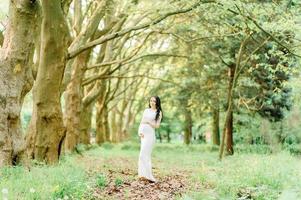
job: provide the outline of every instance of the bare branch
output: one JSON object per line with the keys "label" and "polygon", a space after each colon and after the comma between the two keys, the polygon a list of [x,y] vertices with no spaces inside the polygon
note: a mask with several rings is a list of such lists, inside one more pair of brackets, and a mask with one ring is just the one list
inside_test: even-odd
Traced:
{"label": "bare branch", "polygon": [[181,85],[177,83],[169,80],[161,79],[163,78],[154,77],[142,74],[137,74],[139,75],[125,76],[102,76],[97,78],[100,79],[111,79],[116,78],[120,79],[125,78],[132,78],[143,77],[149,79],[158,80],[164,82],[171,83],[175,85],[179,86]]}
{"label": "bare branch", "polygon": [[87,43],[74,50],[69,51],[68,57],[69,59],[74,57],[81,53],[82,52],[97,45],[101,44],[110,40],[117,38],[126,34],[132,31],[143,29],[147,28],[153,25],[157,24],[170,16],[189,12],[197,7],[202,3],[212,3],[216,1],[205,1],[203,2],[199,2],[186,9],[183,9],[170,12],[167,13],[153,21],[140,25],[129,28],[113,33],[110,34],[95,40]]}
{"label": "bare branch", "polygon": [[[119,69],[122,65],[120,65],[121,63],[129,60],[136,55],[143,46],[149,37],[153,32],[150,32],[144,39],[140,45],[134,49],[132,54],[128,57],[121,60],[107,62],[105,63],[96,64],[88,68],[87,69],[87,70],[102,66],[102,67],[107,66],[113,65],[114,64],[118,64],[118,66],[114,69],[112,73],[109,74],[111,74],[115,71]],[[121,50],[121,49],[123,45],[124,44],[122,44],[119,49],[120,50]],[[119,50],[116,55],[118,55],[120,52]]]}
{"label": "bare branch", "polygon": [[[155,53],[153,54],[148,54],[140,56],[136,58],[130,60],[124,63],[119,63],[117,62],[112,64],[118,64],[118,65],[115,69],[111,70],[108,74],[106,73],[99,74],[95,75],[93,75],[89,77],[84,80],[83,81],[82,85],[84,86],[89,84],[94,81],[100,79],[106,75],[110,75],[119,68],[122,66],[120,65],[125,65],[135,61],[146,57],[157,56],[177,57],[186,58],[186,59],[189,57],[181,55],[169,54]],[[92,67],[88,68],[91,69],[92,69]],[[102,63],[104,64],[106,63]],[[105,66],[107,65],[103,65]],[[99,67],[101,67],[100,65]]]}
{"label": "bare branch", "polygon": [[102,1],[94,12],[91,18],[88,22],[86,26],[82,29],[80,33],[73,41],[69,48],[70,52],[71,51],[74,49],[76,49],[84,43],[88,41],[88,39],[92,37],[92,36],[95,32],[96,31],[100,21],[104,15],[105,12],[104,11],[106,7],[106,2],[108,1]]}
{"label": "bare branch", "polygon": [[198,37],[190,40],[183,37],[175,33],[170,32],[158,31],[156,31],[160,34],[166,34],[174,36],[174,37],[183,41],[187,43],[190,43],[195,42],[199,40],[203,40],[213,38],[217,38],[232,37],[236,35],[238,35],[242,33],[242,32],[231,33],[227,34],[218,35],[208,36]]}

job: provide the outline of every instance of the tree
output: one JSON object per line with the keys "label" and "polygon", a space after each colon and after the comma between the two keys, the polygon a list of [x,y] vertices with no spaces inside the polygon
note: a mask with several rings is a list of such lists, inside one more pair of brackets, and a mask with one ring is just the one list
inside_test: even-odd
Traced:
{"label": "tree", "polygon": [[25,149],[24,140],[21,128],[20,114],[24,98],[32,86],[33,82],[32,70],[34,49],[34,42],[35,24],[37,21],[39,6],[38,1],[23,0],[18,1],[10,1],[9,8],[9,18],[7,30],[5,31],[4,42],[1,49],[0,56],[0,136],[0,166],[16,164],[22,159],[24,159],[24,151]]}
{"label": "tree", "polygon": [[69,40],[69,33],[64,14],[62,9],[60,0],[47,1],[43,0],[42,3],[42,9],[43,15],[41,35],[41,46],[40,61],[36,80],[33,89],[33,115],[28,129],[27,138],[28,149],[30,157],[40,161],[44,161],[49,164],[57,162],[59,157],[63,138],[65,134],[65,128],[63,124],[63,119],[60,101],[61,94],[60,90],[67,57],[67,48]]}

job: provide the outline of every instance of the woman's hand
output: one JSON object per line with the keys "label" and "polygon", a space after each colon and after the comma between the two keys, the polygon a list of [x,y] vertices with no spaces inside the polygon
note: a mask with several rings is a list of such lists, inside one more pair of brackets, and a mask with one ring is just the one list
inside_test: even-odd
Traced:
{"label": "woman's hand", "polygon": [[147,124],[154,128],[152,123],[150,121],[146,120],[141,122],[143,124]]}
{"label": "woman's hand", "polygon": [[148,120],[145,120],[141,121],[141,124],[148,124],[150,122]]}
{"label": "woman's hand", "polygon": [[154,124],[155,123],[152,123],[148,121],[147,124],[149,124],[152,128],[156,128]]}

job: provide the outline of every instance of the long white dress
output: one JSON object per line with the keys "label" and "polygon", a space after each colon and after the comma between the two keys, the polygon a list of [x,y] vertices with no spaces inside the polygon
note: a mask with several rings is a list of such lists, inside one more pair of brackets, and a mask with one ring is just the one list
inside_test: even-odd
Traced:
{"label": "long white dress", "polygon": [[155,143],[156,138],[155,137],[155,130],[151,125],[146,123],[146,122],[150,122],[151,124],[158,125],[160,122],[161,118],[158,119],[157,122],[155,121],[156,111],[153,111],[153,110],[149,108],[144,111],[140,125],[138,130],[138,134],[143,134],[144,136],[145,137],[141,138],[141,143],[139,159],[138,164],[138,177],[143,177],[155,182],[156,182],[156,180],[153,176],[152,174],[151,155],[153,147]]}

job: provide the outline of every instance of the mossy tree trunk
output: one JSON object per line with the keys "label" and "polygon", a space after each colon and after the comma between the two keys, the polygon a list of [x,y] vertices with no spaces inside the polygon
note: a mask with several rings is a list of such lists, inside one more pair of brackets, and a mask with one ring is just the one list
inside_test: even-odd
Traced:
{"label": "mossy tree trunk", "polygon": [[[91,137],[90,132],[91,132],[92,118],[94,103],[92,103],[86,106],[82,106],[83,108],[83,109],[80,114],[80,130],[79,139],[79,143],[86,144],[90,144]],[[92,88],[92,86],[88,87],[83,88],[84,91],[82,92],[86,95]]]}
{"label": "mossy tree trunk", "polygon": [[[91,52],[91,49],[78,55],[73,62],[71,78],[66,90],[66,116],[65,120],[66,124],[66,138],[64,143],[64,147],[65,151],[73,151],[76,145],[80,142],[81,124],[82,117],[86,115],[81,113],[89,107],[82,104],[83,90],[82,81],[84,77]],[[70,50],[75,49],[84,44],[89,40],[93,39],[94,35],[97,30],[99,23],[103,17],[105,13],[105,9],[107,4],[107,0],[100,3],[88,22],[81,30],[82,25],[81,24],[82,19],[81,8],[81,0],[75,0],[75,22],[74,26],[76,31],[80,33],[78,35],[69,48]]]}
{"label": "mossy tree trunk", "polygon": [[21,0],[17,1],[10,1],[9,8],[9,18],[8,25],[3,38],[3,45],[1,40],[0,45],[2,45],[0,52],[0,167],[7,165],[17,164],[25,158],[26,158],[26,154],[24,154],[25,147],[25,143],[21,127],[20,114],[23,102],[25,96],[32,87],[33,81],[31,67],[33,64],[34,42],[35,23],[38,16],[39,5],[37,1],[27,0]]}
{"label": "mossy tree trunk", "polygon": [[106,96],[106,90],[107,86],[106,85],[106,81],[104,80],[105,81],[101,81],[100,86],[101,87],[100,90],[101,94],[96,103],[96,142],[97,144],[101,144],[105,142],[105,141],[109,141],[107,137],[106,136],[106,131],[105,124],[107,121],[107,117],[105,120],[106,105],[105,106]]}
{"label": "mossy tree trunk", "polygon": [[[233,143],[233,106],[230,107],[232,108],[229,112],[229,120],[227,121],[226,130],[226,151],[225,153],[229,155],[233,155],[234,154]],[[228,95],[228,106],[229,108],[229,104],[233,104],[233,101],[229,99],[231,95],[231,90],[233,90],[232,86],[233,84],[235,72],[235,65],[232,65],[229,69],[229,78]],[[233,98],[232,96],[231,98]]]}
{"label": "mossy tree trunk", "polygon": [[56,163],[59,159],[62,141],[65,134],[65,129],[63,123],[61,105],[60,100],[61,94],[60,90],[66,62],[67,50],[69,35],[68,29],[61,5],[61,0],[42,0],[42,11],[43,15],[41,33],[41,45],[40,62],[36,80],[34,84],[33,93],[33,115],[28,130],[27,138],[26,138],[29,156],[39,161],[44,161],[49,164]]}
{"label": "mossy tree trunk", "polygon": [[220,145],[220,137],[219,120],[219,108],[212,108],[212,143],[215,145]]}
{"label": "mossy tree trunk", "polygon": [[65,119],[66,127],[66,136],[64,144],[64,149],[66,152],[73,151],[75,147],[79,142],[80,132],[80,126],[82,118],[81,118],[83,110],[83,106],[81,100],[83,96],[82,92],[83,92],[81,83],[84,75],[88,60],[90,56],[90,51],[86,51],[77,56],[74,61],[73,65],[73,69],[70,82],[67,87],[66,92],[66,109],[65,113],[66,115]]}
{"label": "mossy tree trunk", "polygon": [[117,108],[113,109],[110,113],[110,122],[111,130],[110,128],[111,136],[111,141],[114,143],[118,143],[120,138],[119,137],[118,121],[117,120]]}
{"label": "mossy tree trunk", "polygon": [[192,131],[192,122],[191,111],[187,108],[185,108],[185,111],[184,115],[185,119],[184,128],[184,142],[187,146],[188,145],[191,143]]}

